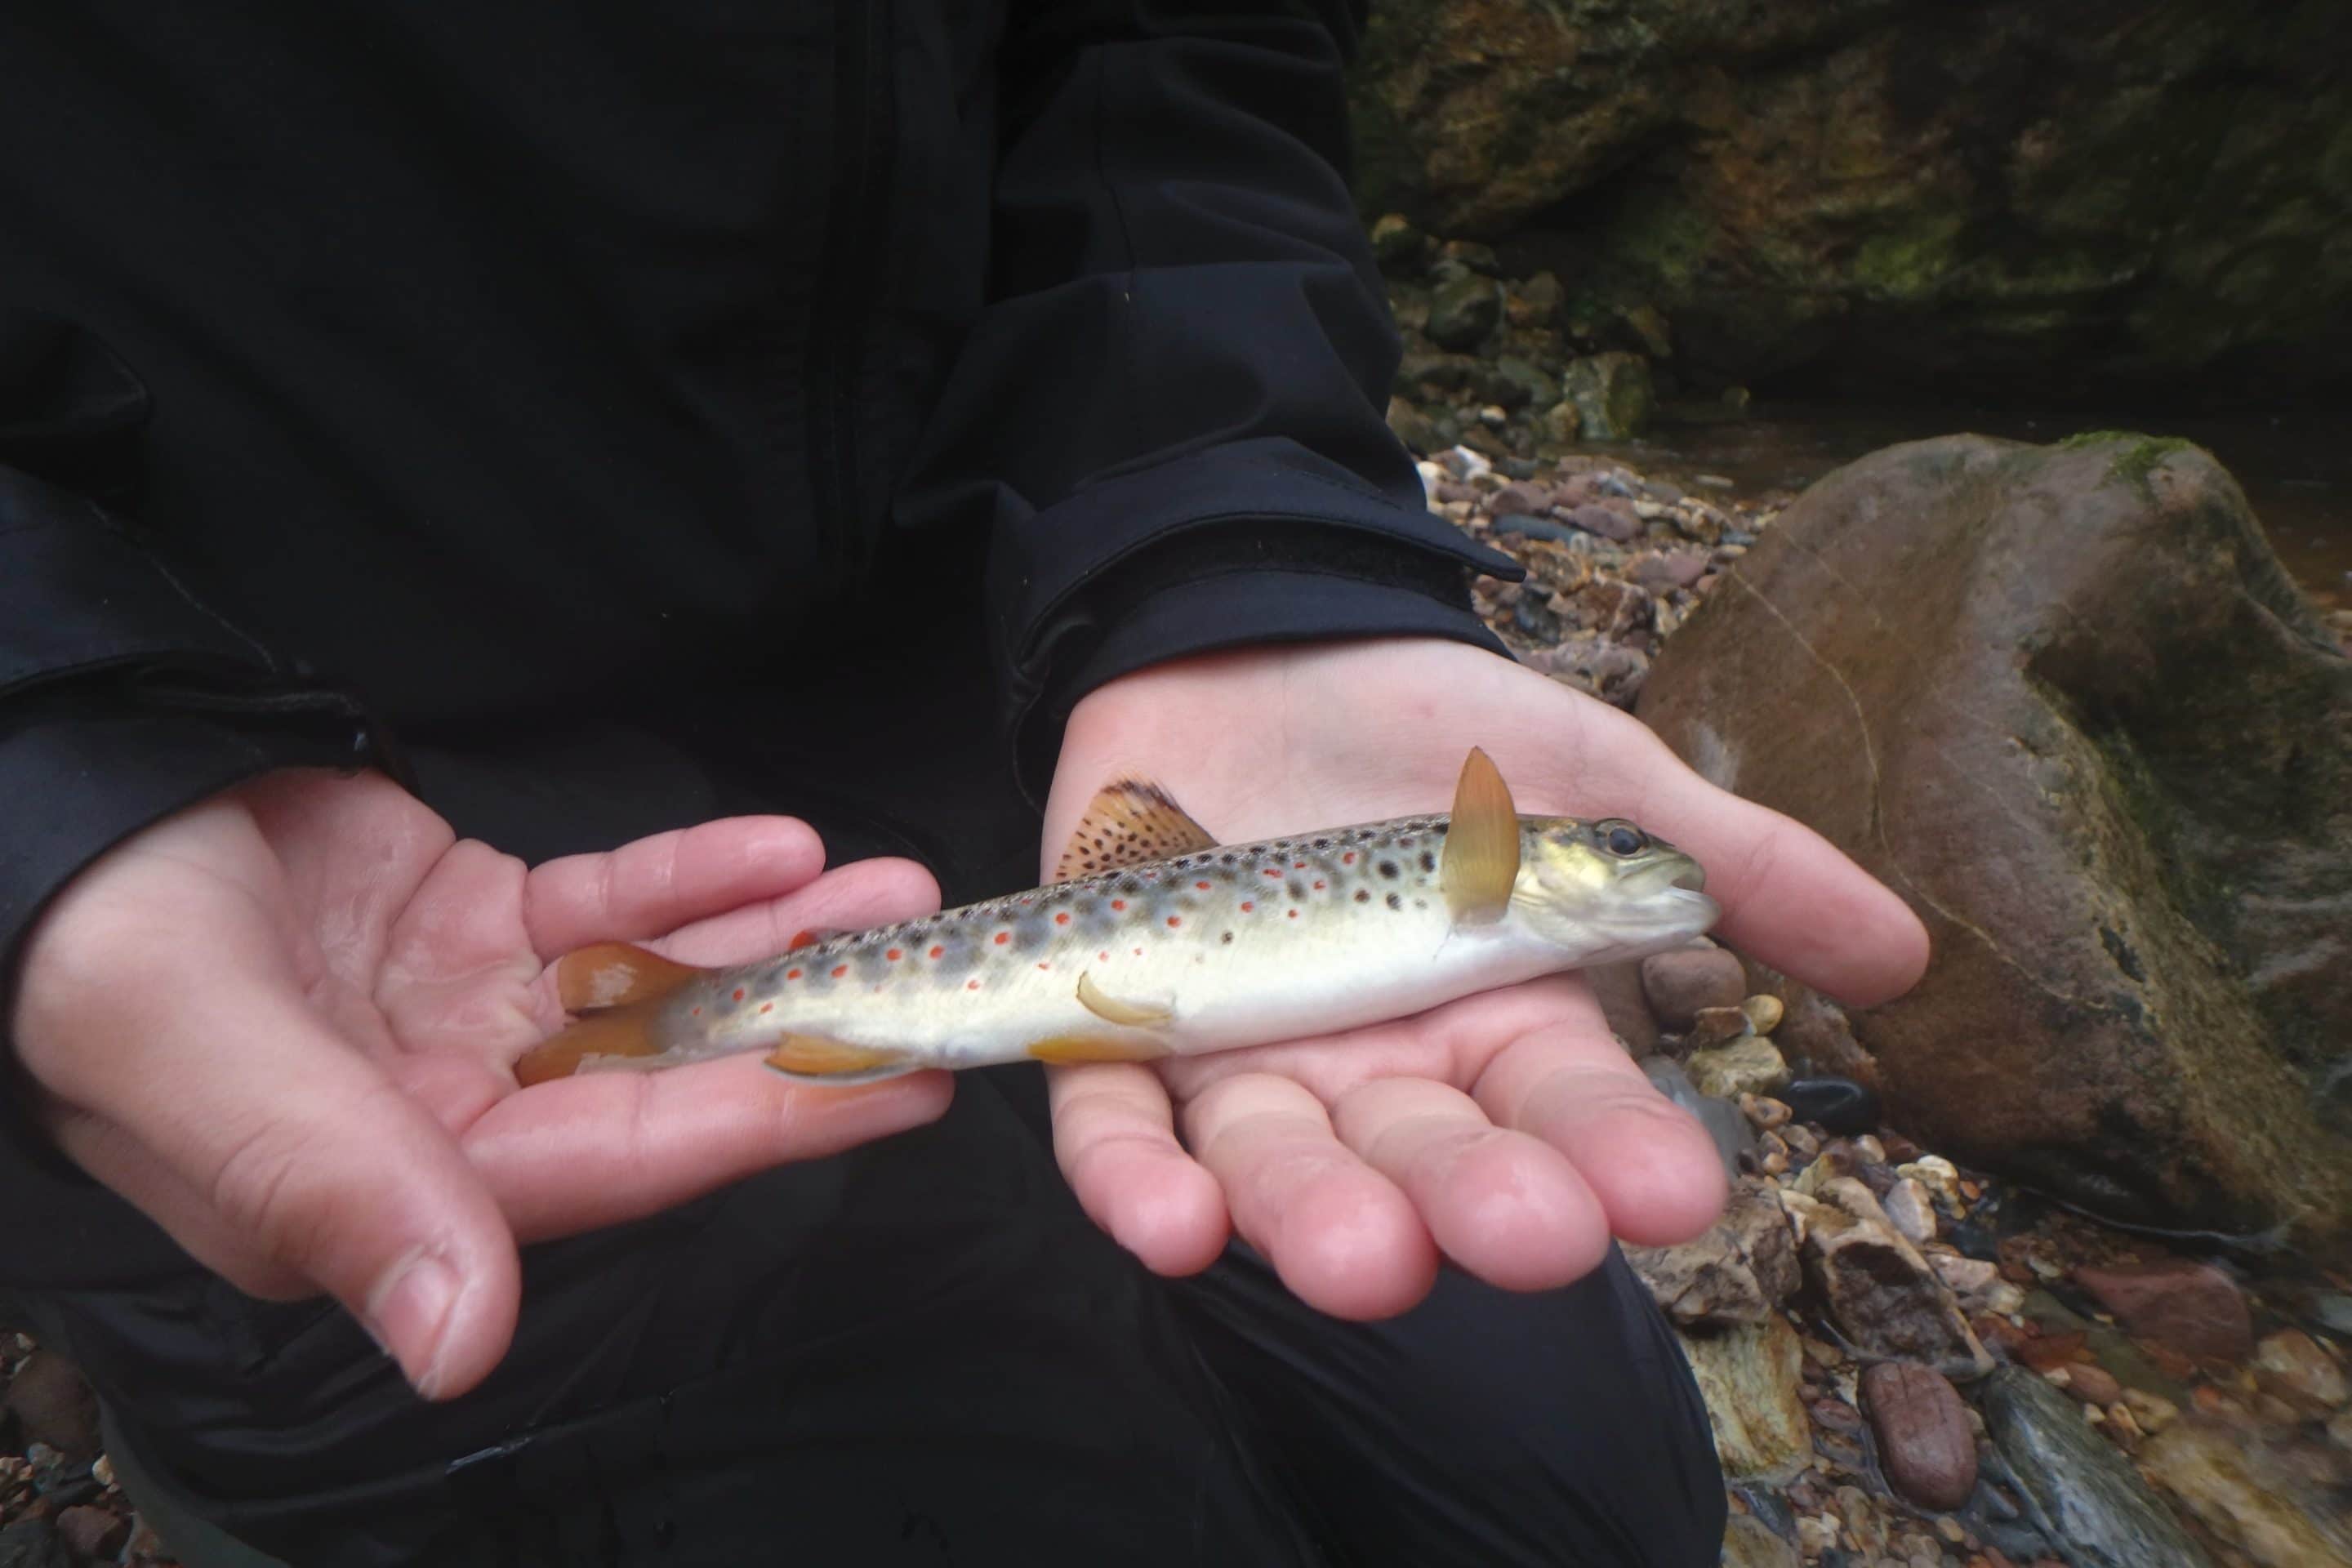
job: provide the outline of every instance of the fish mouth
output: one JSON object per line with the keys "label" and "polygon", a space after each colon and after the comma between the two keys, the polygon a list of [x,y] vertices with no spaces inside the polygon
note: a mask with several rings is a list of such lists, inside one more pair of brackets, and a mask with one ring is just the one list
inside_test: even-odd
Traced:
{"label": "fish mouth", "polygon": [[1695,893],[1704,893],[1706,887],[1706,875],[1703,868],[1694,863],[1679,872],[1669,880],[1669,887]]}

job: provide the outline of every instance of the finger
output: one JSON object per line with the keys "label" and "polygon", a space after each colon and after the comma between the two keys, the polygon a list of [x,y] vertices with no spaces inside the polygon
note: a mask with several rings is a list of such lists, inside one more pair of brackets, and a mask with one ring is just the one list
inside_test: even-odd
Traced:
{"label": "finger", "polygon": [[1727,1190],[1721,1162],[1708,1135],[1696,1121],[1662,1096],[1614,1041],[1574,1022],[1551,1022],[1506,1043],[1474,1086],[1473,1096],[1493,1123],[1528,1133],[1563,1153],[1596,1196],[1613,1235],[1643,1246],[1673,1246],[1703,1233],[1720,1213]]}
{"label": "finger", "polygon": [[1224,1196],[1214,1177],[1187,1153],[1176,1138],[1170,1093],[1151,1069],[1133,1064],[1102,1064],[1046,1069],[1056,1162],[1083,1207],[1097,1226],[1156,1272],[1172,1278],[1196,1273],[1219,1257],[1231,1232]]}
{"label": "finger", "polygon": [[493,1194],[519,1240],[529,1243],[619,1224],[669,1208],[780,1164],[818,1159],[935,1121],[950,1103],[952,1074],[934,1070],[842,1089],[797,1083],[747,1055],[646,1074],[596,1073],[534,1087],[490,1106],[462,1135],[461,1146]]}
{"label": "finger", "polygon": [[530,871],[525,891],[525,920],[532,946],[544,963],[590,942],[610,941],[645,942],[701,919],[784,894],[813,880],[824,868],[824,848],[814,830],[797,819],[775,816],[726,818],[637,840],[612,851],[572,856],[547,862]]}
{"label": "finger", "polygon": [[916,861],[892,857],[877,857],[849,863],[786,895],[691,921],[653,945],[667,955],[688,963],[712,965],[755,962],[785,952],[803,932],[858,930],[932,913],[940,908],[940,889],[930,871]]}
{"label": "finger", "polygon": [[1438,1258],[1434,1244],[1405,1193],[1339,1142],[1322,1103],[1304,1086],[1268,1074],[1225,1079],[1185,1106],[1186,1139],[1223,1190],[1235,1227],[1269,1259],[1286,1286],[1306,1303],[1338,1318],[1368,1320],[1394,1315],[1422,1300],[1434,1281]]}
{"label": "finger", "polygon": [[[47,1084],[58,1098],[110,1123],[157,1169],[134,1183],[162,1205],[157,1221],[200,1258],[262,1291],[283,1292],[290,1276],[331,1294],[368,1327],[425,1397],[448,1397],[478,1383],[506,1351],[519,1306],[520,1271],[514,1242],[490,1193],[433,1118],[390,1083],[376,1064],[324,1029],[254,933],[221,921],[201,963],[178,961],[189,944],[177,944],[119,984],[100,1038],[82,1034],[88,1048],[45,1052]],[[199,1194],[209,1221],[187,1224],[185,1195]],[[111,1174],[126,1173],[119,1142]]]}
{"label": "finger", "polygon": [[1344,1096],[1333,1110],[1333,1124],[1341,1141],[1408,1194],[1441,1249],[1465,1271],[1507,1289],[1558,1289],[1582,1277],[1602,1262],[1610,1243],[1609,1222],[1601,1204],[1565,1154],[1538,1139],[1494,1125],[1473,1098],[1445,1085],[1423,1079],[1394,1079],[1368,1083]]}

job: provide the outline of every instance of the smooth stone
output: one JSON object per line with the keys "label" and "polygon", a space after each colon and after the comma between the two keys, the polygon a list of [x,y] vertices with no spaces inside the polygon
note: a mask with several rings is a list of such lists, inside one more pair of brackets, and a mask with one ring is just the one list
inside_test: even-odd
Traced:
{"label": "smooth stone", "polygon": [[1814,1123],[1833,1135],[1850,1136],[1868,1132],[1878,1121],[1879,1108],[1876,1096],[1865,1086],[1849,1079],[1828,1077],[1796,1079],[1776,1092],[1775,1096],[1790,1105],[1798,1121]]}
{"label": "smooth stone", "polygon": [[1802,1560],[1797,1549],[1753,1515],[1732,1514],[1727,1521],[1720,1561],[1722,1568],[1802,1568]]}
{"label": "smooth stone", "polygon": [[1964,1506],[1976,1488],[1979,1460],[1967,1410],[1949,1380],[1932,1368],[1910,1363],[1883,1362],[1865,1367],[1859,1381],[1864,1405],[1878,1440],[1880,1464],[1893,1490],[1905,1499],[1928,1510],[1953,1511]]}
{"label": "smooth stone", "polygon": [[131,1531],[129,1520],[99,1507],[79,1505],[63,1510],[56,1519],[57,1530],[75,1556],[88,1562],[116,1559],[128,1541]]}
{"label": "smooth stone", "polygon": [[1738,1006],[1747,992],[1746,975],[1738,957],[1723,948],[1709,946],[1685,948],[1652,955],[1641,961],[1640,973],[1643,991],[1658,1021],[1664,1028],[1678,1033],[1688,1031],[1701,1010]]}
{"label": "smooth stone", "polygon": [[1987,1380],[1981,1399],[1989,1433],[2028,1505],[2031,1517],[2044,1535],[2069,1543],[2074,1568],[2213,1568],[2211,1559],[2153,1494],[2129,1458],[2086,1421],[2077,1405],[2035,1373],[2020,1366],[2002,1366]]}
{"label": "smooth stone", "polygon": [[2243,1359],[2252,1349],[2251,1313],[2236,1280],[2211,1265],[2182,1258],[2110,1268],[2076,1268],[2074,1280],[2092,1295],[2132,1333],[2194,1359],[2233,1363]]}
{"label": "smooth stone", "polygon": [[1576,536],[1577,530],[1553,520],[1523,513],[1504,513],[1492,519],[1492,530],[1497,534],[1508,537],[1524,537],[1565,543]]}
{"label": "smooth stone", "polygon": [[2299,1330],[2284,1330],[2264,1337],[2256,1347],[2252,1369],[2258,1384],[2304,1415],[2322,1417],[2347,1402],[2346,1373],[2311,1336]]}

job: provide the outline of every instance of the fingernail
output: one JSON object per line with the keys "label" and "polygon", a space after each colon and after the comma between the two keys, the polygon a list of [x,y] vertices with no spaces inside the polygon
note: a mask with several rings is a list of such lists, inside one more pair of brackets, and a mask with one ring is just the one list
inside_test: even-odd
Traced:
{"label": "fingernail", "polygon": [[390,1268],[372,1292],[363,1322],[379,1345],[401,1363],[405,1376],[421,1396],[435,1398],[439,1376],[441,1342],[448,1316],[458,1293],[458,1279],[446,1264],[432,1254],[420,1252]]}

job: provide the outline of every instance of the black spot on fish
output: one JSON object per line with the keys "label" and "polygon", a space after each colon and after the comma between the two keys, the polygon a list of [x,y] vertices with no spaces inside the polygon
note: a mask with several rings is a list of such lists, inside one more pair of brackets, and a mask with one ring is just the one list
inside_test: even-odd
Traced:
{"label": "black spot on fish", "polygon": [[1419,858],[1420,868],[1424,872],[1434,872],[1436,866],[1435,857],[1432,851],[1424,850]]}
{"label": "black spot on fish", "polygon": [[1401,895],[1395,892],[1390,892],[1386,898],[1386,903],[1388,908],[1393,910],[1401,910],[1402,903]]}
{"label": "black spot on fish", "polygon": [[1393,879],[1399,876],[1399,868],[1394,860],[1383,859],[1378,863],[1377,869],[1381,878]]}
{"label": "black spot on fish", "polygon": [[1318,850],[1328,849],[1331,841],[1327,837],[1321,837],[1313,841],[1313,847]]}
{"label": "black spot on fish", "polygon": [[1359,889],[1354,895],[1355,901],[1359,903],[1365,903],[1370,901],[1370,894],[1368,889]]}
{"label": "black spot on fish", "polygon": [[1221,942],[1229,944],[1234,941],[1234,933],[1231,931],[1226,931],[1222,934]]}
{"label": "black spot on fish", "polygon": [[1303,879],[1293,878],[1286,884],[1288,893],[1293,900],[1304,900],[1307,896],[1307,889]]}

